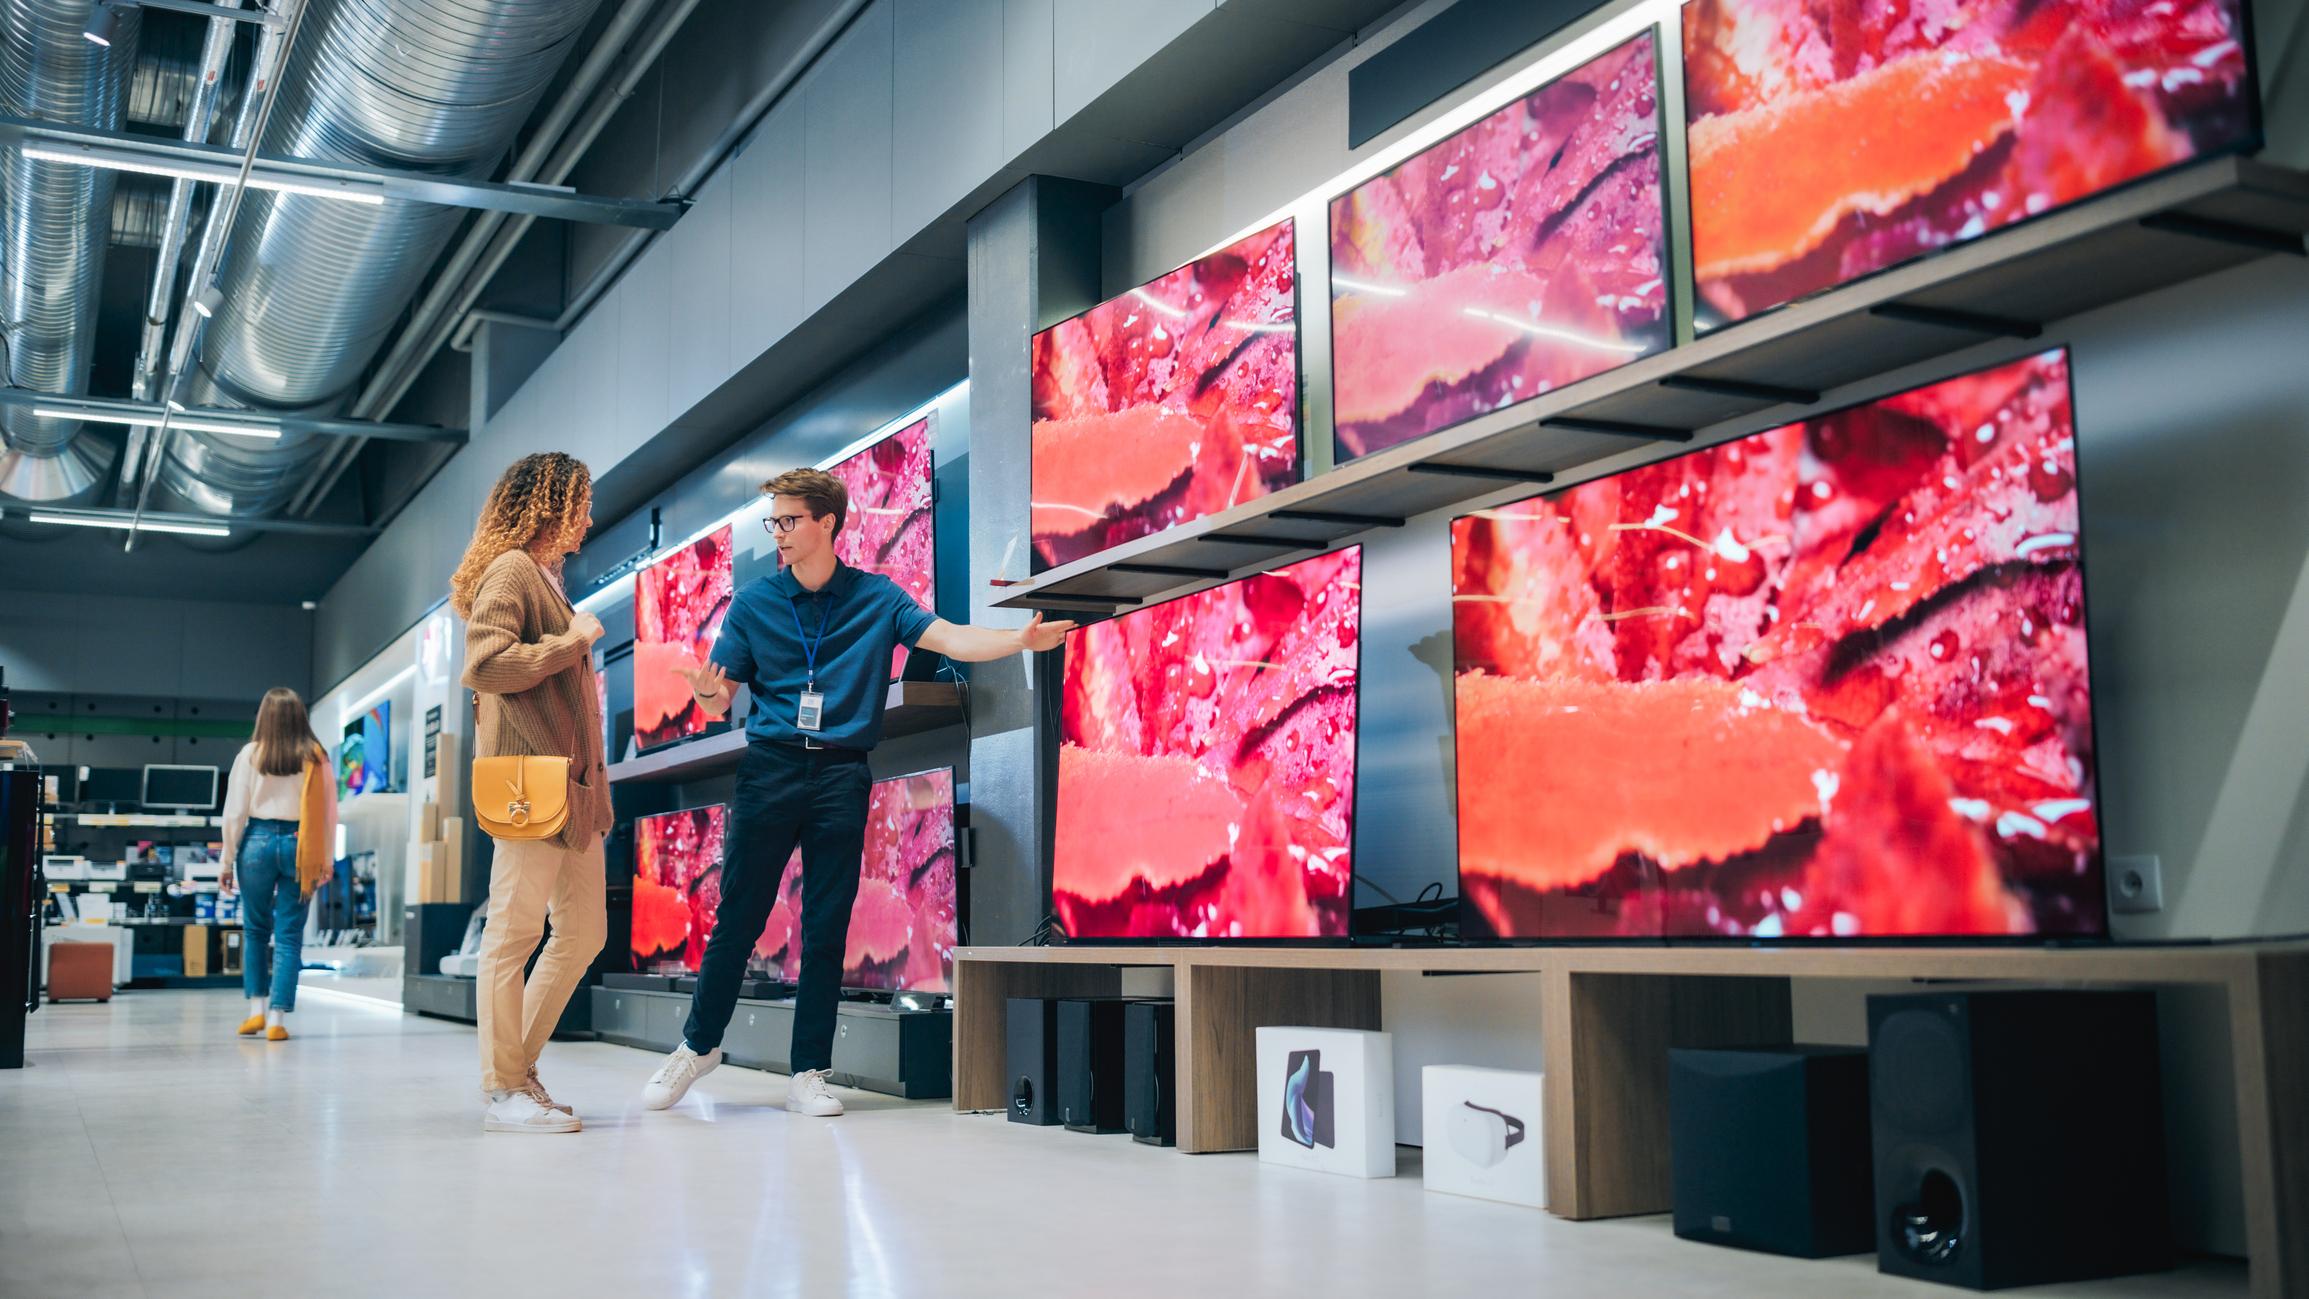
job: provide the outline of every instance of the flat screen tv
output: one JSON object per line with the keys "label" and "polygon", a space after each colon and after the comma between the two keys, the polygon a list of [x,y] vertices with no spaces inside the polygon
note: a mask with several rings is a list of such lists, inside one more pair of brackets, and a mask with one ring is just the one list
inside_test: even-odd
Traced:
{"label": "flat screen tv", "polygon": [[693,975],[698,971],[721,896],[721,869],[727,821],[727,805],[712,805],[635,819],[635,871],[630,946],[636,970],[643,973]]}
{"label": "flat screen tv", "polygon": [[1974,237],[2196,157],[2252,145],[2260,135],[2242,0],[1962,0],[1945,8],[1846,9],[1762,0],[1696,0],[1683,10],[1692,234],[1702,327],[1728,322]]}
{"label": "flat screen tv", "polygon": [[1277,491],[1297,480],[1298,470],[1298,342],[1293,221],[1284,220],[1034,336],[1032,343],[1032,566],[1038,572]]}
{"label": "flat screen tv", "polygon": [[705,732],[710,720],[695,702],[691,687],[674,669],[704,664],[733,599],[732,530],[727,524],[645,568],[637,578],[635,605],[636,637],[633,656],[636,747],[644,751]]}
{"label": "flat screen tv", "polygon": [[[830,467],[827,472],[843,482],[849,493],[849,511],[834,548],[841,561],[855,568],[887,575],[928,611],[936,612],[936,565],[933,483],[934,468],[931,421],[925,416]],[[909,652],[903,644],[895,648],[889,676],[894,680],[902,674]]]}
{"label": "flat screen tv", "polygon": [[2101,935],[2106,931],[2071,397],[2066,352],[2055,350],[1455,520],[1452,543],[1461,926],[1464,937],[1563,938],[1694,936],[1774,940],[1993,935]]}
{"label": "flat screen tv", "polygon": [[1656,41],[1648,32],[1624,43],[1330,202],[1333,395],[1337,460],[1365,455],[1542,394],[1669,346]]}
{"label": "flat screen tv", "polygon": [[[953,951],[959,939],[954,772],[950,767],[876,781],[871,789],[860,882],[847,937],[842,986],[867,990],[950,992]],[[800,978],[804,865],[798,848],[787,866],[769,922],[754,949],[755,964],[770,975],[792,984]]]}
{"label": "flat screen tv", "polygon": [[144,766],[141,803],[144,807],[194,811],[203,811],[216,807],[218,800],[218,767],[174,764],[149,764]]}
{"label": "flat screen tv", "polygon": [[350,797],[365,793],[389,790],[391,786],[390,701],[381,701],[345,725],[338,754],[340,797]]}
{"label": "flat screen tv", "polygon": [[1359,675],[1361,548],[1348,547],[1085,627],[1070,634],[1065,648],[1054,854],[1053,906],[1070,937],[1218,940],[1344,939],[1349,935]]}

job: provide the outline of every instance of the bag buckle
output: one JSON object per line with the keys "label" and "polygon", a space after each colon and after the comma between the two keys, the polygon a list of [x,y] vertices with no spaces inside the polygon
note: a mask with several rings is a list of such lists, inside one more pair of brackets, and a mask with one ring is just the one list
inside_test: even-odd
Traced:
{"label": "bag buckle", "polygon": [[526,801],[515,801],[508,804],[507,818],[510,824],[517,826],[524,826],[528,823],[530,814],[530,804]]}

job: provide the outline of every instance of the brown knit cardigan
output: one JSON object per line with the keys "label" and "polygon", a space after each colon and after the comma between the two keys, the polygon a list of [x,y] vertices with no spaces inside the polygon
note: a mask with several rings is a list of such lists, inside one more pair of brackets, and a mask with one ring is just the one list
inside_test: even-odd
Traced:
{"label": "brown knit cardigan", "polygon": [[475,594],[466,632],[466,663],[461,683],[478,693],[474,756],[561,756],[571,758],[570,813],[559,841],[573,850],[589,846],[612,828],[611,802],[604,763],[602,725],[588,639],[571,630],[574,609],[529,553],[516,549],[498,557],[485,572]]}

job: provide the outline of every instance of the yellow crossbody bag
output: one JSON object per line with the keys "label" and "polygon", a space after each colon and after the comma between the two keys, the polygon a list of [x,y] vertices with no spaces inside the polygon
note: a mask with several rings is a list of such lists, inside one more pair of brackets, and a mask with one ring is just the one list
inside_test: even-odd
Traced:
{"label": "yellow crossbody bag", "polygon": [[473,762],[471,788],[476,820],[480,828],[494,839],[530,841],[554,838],[562,831],[568,818],[569,759],[565,757],[530,756],[477,757]]}

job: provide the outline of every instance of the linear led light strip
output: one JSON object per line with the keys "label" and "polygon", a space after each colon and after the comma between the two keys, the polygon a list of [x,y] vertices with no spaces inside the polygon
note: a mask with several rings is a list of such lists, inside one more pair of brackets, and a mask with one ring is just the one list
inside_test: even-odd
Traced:
{"label": "linear led light strip", "polygon": [[[117,518],[63,514],[34,510],[26,515],[30,522],[36,523],[129,530],[132,522],[126,517]],[[230,536],[230,529],[222,526],[160,521],[148,518],[136,527],[144,531],[215,537]]]}
{"label": "linear led light strip", "polygon": [[[237,182],[237,169],[227,165],[159,161],[130,153],[100,150],[89,146],[25,145],[20,152],[29,159],[222,184]],[[247,183],[250,188],[327,198],[380,206],[385,196],[381,188],[352,182],[320,179],[292,181],[252,171]]]}
{"label": "linear led light strip", "polygon": [[[144,427],[158,427],[163,418],[156,414],[122,414],[37,406],[33,410],[34,416],[57,419],[66,419]],[[283,435],[280,429],[256,425],[184,418],[172,415],[168,420],[170,429],[276,439]]]}

